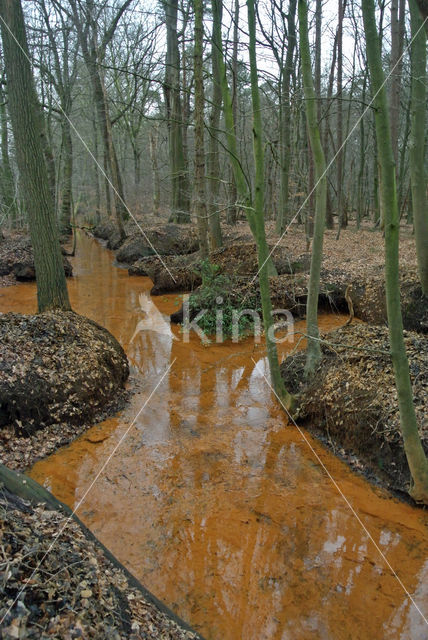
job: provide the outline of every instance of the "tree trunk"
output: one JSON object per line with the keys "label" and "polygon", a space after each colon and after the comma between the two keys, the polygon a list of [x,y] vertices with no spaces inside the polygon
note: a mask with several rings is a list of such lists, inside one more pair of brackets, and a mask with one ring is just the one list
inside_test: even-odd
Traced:
{"label": "tree trunk", "polygon": [[[231,66],[232,74],[232,109],[235,137],[237,133],[238,115],[238,57],[239,35],[239,17],[240,7],[239,0],[235,0],[233,26],[233,42]],[[234,172],[232,171],[230,177],[229,200],[229,205],[227,217],[228,224],[236,224],[239,211],[237,204],[238,196],[238,191]],[[222,12],[222,8],[219,10]]]}
{"label": "tree trunk", "polygon": [[256,37],[254,0],[247,0],[249,37],[249,50],[253,117],[253,129],[255,173],[254,219],[256,234],[256,240],[258,253],[259,277],[266,345],[272,385],[277,396],[288,410],[292,405],[292,396],[286,391],[280,370],[275,339],[273,335],[273,323],[272,309],[269,285],[269,277],[267,260],[269,253],[265,232],[264,209],[264,156],[262,136],[262,126],[256,55]]}
{"label": "tree trunk", "polygon": [[199,244],[199,249],[202,257],[208,257],[208,238],[205,174],[204,122],[204,110],[205,102],[203,80],[203,0],[193,0],[194,14],[194,102],[195,165],[194,188],[194,211],[197,221]]}
{"label": "tree trunk", "polygon": [[281,170],[280,175],[280,201],[278,213],[276,221],[276,232],[281,235],[284,231],[289,219],[289,182],[290,166],[291,144],[291,115],[290,94],[291,78],[293,70],[293,66],[294,52],[296,44],[296,35],[295,20],[297,0],[290,0],[287,17],[287,25],[288,29],[287,38],[287,50],[285,64],[282,73],[281,111],[280,124],[280,166]]}
{"label": "tree trunk", "polygon": [[342,101],[343,83],[343,30],[344,4],[344,0],[338,0],[338,19],[337,42],[337,93],[336,97],[337,101],[337,154],[336,158],[337,186],[337,204],[338,226],[337,238],[339,237],[341,229],[347,227],[347,218],[344,206],[343,181],[343,166],[344,162],[343,143],[343,105]]}
{"label": "tree trunk", "polygon": [[300,50],[307,122],[312,151],[314,159],[316,185],[315,222],[312,249],[311,263],[306,313],[307,317],[307,329],[308,341],[305,374],[308,378],[313,374],[321,358],[321,351],[319,339],[318,318],[318,306],[319,286],[322,256],[326,208],[327,182],[325,171],[325,159],[322,147],[317,115],[316,96],[313,83],[308,33],[307,6],[306,0],[298,0],[298,8],[300,43]]}
{"label": "tree trunk", "polygon": [[171,210],[170,221],[177,222],[190,222],[189,208],[189,183],[184,159],[183,144],[183,119],[180,89],[180,60],[177,29],[178,0],[165,0],[164,4],[167,30],[167,50],[165,66],[165,76],[164,89],[167,112],[170,172],[171,176]]}
{"label": "tree trunk", "polygon": [[407,357],[403,335],[403,327],[400,300],[399,275],[399,219],[395,175],[395,167],[387,100],[380,51],[380,45],[376,25],[374,0],[362,0],[362,5],[368,63],[371,80],[372,93],[375,97],[374,102],[379,162],[381,174],[380,187],[383,208],[385,235],[385,268],[387,315],[388,319],[391,355],[394,369],[404,446],[413,482],[409,492],[415,500],[428,504],[428,462],[423,449],[418,431]]}
{"label": "tree trunk", "polygon": [[41,140],[44,124],[31,71],[23,14],[20,0],[0,0],[0,12],[3,20],[1,26],[3,49],[8,86],[9,108],[16,148],[16,155],[27,212],[34,255],[37,282],[38,312],[54,309],[69,310],[70,306],[55,216],[53,199],[49,187],[47,170]]}
{"label": "tree trunk", "polygon": [[71,128],[69,121],[65,116],[62,120],[62,131],[63,163],[62,186],[61,192],[62,197],[60,217],[60,233],[66,235],[70,235],[72,230],[71,228],[72,208],[72,185],[73,163]]}
{"label": "tree trunk", "polygon": [[159,214],[160,200],[160,179],[158,163],[158,128],[156,124],[150,131],[150,154],[152,169],[152,181],[153,203],[153,212],[156,216]]}
{"label": "tree trunk", "polygon": [[18,211],[16,197],[16,189],[14,177],[11,166],[9,154],[9,140],[8,123],[6,103],[6,97],[0,80],[0,109],[1,131],[1,157],[2,161],[1,168],[1,196],[2,202],[6,210],[7,217],[14,226],[16,220]]}
{"label": "tree trunk", "polygon": [[96,162],[93,163],[94,174],[95,196],[95,207],[96,223],[98,224],[100,220],[101,202],[101,197],[99,177],[98,162],[98,139],[97,120],[94,114],[91,120],[92,120],[94,151],[93,155],[94,155]]}
{"label": "tree trunk", "polygon": [[220,69],[218,57],[219,53],[213,38],[212,39],[211,55],[212,61],[212,75],[213,89],[212,102],[209,123],[210,131],[208,155],[209,201],[209,215],[210,245],[212,250],[221,247],[223,243],[220,221],[219,205],[218,198],[220,190],[220,177],[219,144],[218,140],[222,101],[222,96],[220,82]]}
{"label": "tree trunk", "polygon": [[411,92],[411,137],[409,153],[410,165],[412,203],[419,276],[423,293],[428,297],[428,207],[426,195],[427,185],[426,175],[424,169],[426,106],[427,101],[426,42],[426,33],[421,29],[422,21],[415,0],[409,0],[411,19],[411,33],[412,37],[411,54],[411,75],[412,79]]}
{"label": "tree trunk", "polygon": [[[326,103],[326,112],[323,136],[323,148],[325,152],[326,162],[328,158],[328,149],[329,127],[329,111],[333,92],[334,78],[334,72],[336,64],[337,52],[337,31],[336,33],[333,46],[333,53],[329,76]],[[328,229],[333,229],[334,227],[333,209],[331,199],[329,185],[327,180],[327,198],[326,221],[326,225]]]}
{"label": "tree trunk", "polygon": [[404,12],[405,0],[391,0],[391,45],[390,76],[389,85],[390,89],[389,104],[389,108],[391,128],[391,135],[393,151],[396,167],[398,167],[398,147],[399,129],[400,107],[401,74],[402,66],[402,58],[404,34]]}

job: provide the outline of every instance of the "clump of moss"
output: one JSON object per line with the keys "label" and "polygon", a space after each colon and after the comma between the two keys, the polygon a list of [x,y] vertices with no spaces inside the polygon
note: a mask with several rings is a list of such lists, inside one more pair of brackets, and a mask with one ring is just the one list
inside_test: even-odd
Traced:
{"label": "clump of moss", "polygon": [[202,279],[202,285],[189,296],[189,308],[191,317],[195,316],[202,310],[207,310],[198,322],[198,326],[202,329],[207,336],[216,334],[217,319],[222,317],[223,338],[229,338],[233,336],[233,320],[237,315],[238,337],[250,335],[254,332],[254,319],[250,313],[242,313],[246,311],[254,311],[261,316],[261,303],[257,285],[248,283],[243,285],[242,278],[232,276],[221,273],[221,267],[211,264],[207,258],[201,262],[198,268]]}

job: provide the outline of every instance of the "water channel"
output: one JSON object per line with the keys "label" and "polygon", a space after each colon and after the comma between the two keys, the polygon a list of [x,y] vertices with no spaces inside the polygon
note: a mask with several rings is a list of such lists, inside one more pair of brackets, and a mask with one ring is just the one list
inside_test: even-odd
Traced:
{"label": "water channel", "polygon": [[[75,275],[68,283],[74,310],[99,322],[113,333],[126,350],[131,366],[133,396],[122,413],[88,430],[73,443],[35,465],[30,474],[72,508],[79,502],[108,458],[108,463],[89,491],[77,515],[150,590],[209,640],[375,640],[382,639],[427,640],[428,598],[427,513],[397,501],[352,472],[306,433],[304,438],[279,409],[264,378],[266,367],[264,348],[250,340],[203,346],[196,335],[184,344],[179,326],[166,329],[161,316],[177,310],[178,296],[170,295],[149,299],[150,280],[131,276],[113,264],[114,256],[93,239],[81,235],[73,265]],[[35,310],[35,284],[22,284],[0,289],[0,310],[29,313]],[[347,320],[341,315],[325,315],[319,318],[323,332],[341,325]],[[315,450],[360,518],[359,522],[314,455]],[[140,295],[151,307],[150,318],[142,313]],[[281,348],[283,354],[293,346],[287,341]]]}

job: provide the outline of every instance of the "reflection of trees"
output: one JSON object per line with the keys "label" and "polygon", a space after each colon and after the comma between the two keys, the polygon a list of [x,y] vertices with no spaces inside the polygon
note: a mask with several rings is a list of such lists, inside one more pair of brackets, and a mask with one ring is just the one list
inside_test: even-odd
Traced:
{"label": "reflection of trees", "polygon": [[[270,404],[270,391],[251,360],[252,344],[202,347],[196,337],[188,345],[151,332],[140,332],[127,352],[142,373],[142,393],[135,395],[127,415],[130,422],[172,361],[172,368],[89,497],[84,507],[94,512],[90,523],[107,545],[147,586],[194,624],[203,623],[208,635],[225,639],[334,637],[339,628],[345,637],[358,637],[363,619],[365,637],[419,636],[418,615],[391,573],[385,569],[372,544],[316,464],[299,437]],[[138,323],[140,281],[124,278],[111,268],[108,254],[93,244],[86,267],[93,272],[76,284],[81,303],[78,311],[88,308],[96,320],[109,319],[108,327],[127,345]],[[427,567],[422,567],[423,534],[399,523],[386,525],[376,497],[363,488],[352,488],[353,501],[365,508],[369,499],[371,516],[361,516],[410,591],[416,586],[417,602],[424,602]],[[94,457],[85,456],[84,464],[71,466],[79,494],[100,466],[103,445],[87,445]],[[88,281],[94,294],[88,299]],[[403,506],[400,517],[409,515]],[[354,487],[352,475],[348,485]]]}

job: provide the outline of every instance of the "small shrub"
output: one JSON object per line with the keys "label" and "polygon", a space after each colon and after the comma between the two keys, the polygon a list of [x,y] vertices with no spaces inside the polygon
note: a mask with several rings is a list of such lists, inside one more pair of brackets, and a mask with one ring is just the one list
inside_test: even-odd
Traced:
{"label": "small shrub", "polygon": [[[223,334],[224,338],[232,337],[233,321],[233,311],[242,311],[247,308],[261,314],[261,305],[257,285],[250,293],[238,278],[220,273],[220,267],[212,264],[206,259],[200,263],[199,269],[202,279],[202,283],[199,289],[192,293],[189,298],[189,307],[191,315],[196,314],[203,309],[208,310],[197,323],[207,336],[216,334],[217,309],[223,311]],[[254,322],[252,316],[244,315],[238,320],[239,336],[251,334],[254,329]]]}

